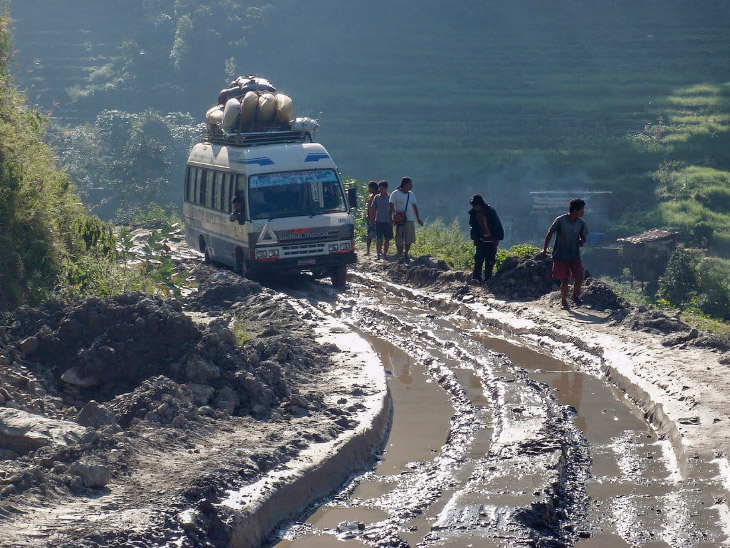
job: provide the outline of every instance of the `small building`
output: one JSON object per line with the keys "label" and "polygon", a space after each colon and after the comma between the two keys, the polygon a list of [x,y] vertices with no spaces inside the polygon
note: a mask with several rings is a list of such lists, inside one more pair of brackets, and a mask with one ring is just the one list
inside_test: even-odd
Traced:
{"label": "small building", "polygon": [[643,232],[639,234],[624,237],[617,240],[623,247],[623,264],[628,267],[636,278],[643,281],[650,281],[658,279],[665,269],[669,259],[677,245],[679,232],[655,228]]}

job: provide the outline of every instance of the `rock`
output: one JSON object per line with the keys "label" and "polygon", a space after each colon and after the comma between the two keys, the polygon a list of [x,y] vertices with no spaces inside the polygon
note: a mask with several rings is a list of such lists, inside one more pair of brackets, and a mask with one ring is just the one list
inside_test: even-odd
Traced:
{"label": "rock", "polygon": [[187,383],[186,385],[191,391],[193,395],[195,404],[198,406],[206,406],[215,393],[215,389],[211,386],[203,384],[191,383]]}
{"label": "rock", "polygon": [[98,379],[91,376],[83,376],[83,375],[79,367],[75,366],[62,373],[61,380],[73,386],[81,388],[89,388],[98,384]]}
{"label": "rock", "polygon": [[0,412],[0,449],[9,450],[22,455],[26,454],[47,445],[69,446],[77,443],[86,432],[86,428],[75,423],[47,418],[41,415],[33,414],[18,409],[2,408]]}
{"label": "rock", "polygon": [[111,410],[93,400],[91,400],[79,413],[77,420],[78,423],[83,426],[97,428],[104,426],[116,424],[116,420],[115,416]]}
{"label": "rock", "polygon": [[0,449],[0,460],[14,460],[18,458],[19,458],[19,454],[13,451],[5,449]]}
{"label": "rock", "polygon": [[107,467],[100,465],[79,463],[81,462],[75,462],[68,469],[69,474],[79,477],[84,487],[91,488],[99,488],[107,485],[111,478],[111,472]]}
{"label": "rock", "polygon": [[39,348],[39,343],[38,338],[34,336],[30,336],[23,340],[20,344],[20,348],[21,352],[27,356],[34,354]]}
{"label": "rock", "polygon": [[347,522],[342,522],[338,524],[337,528],[337,532],[340,533],[362,531],[365,529],[365,525],[363,522],[353,521],[345,521]]}
{"label": "rock", "polygon": [[185,370],[186,376],[189,382],[205,384],[208,381],[219,379],[221,374],[219,367],[207,361],[207,360],[200,359],[198,360],[192,360],[187,363]]}

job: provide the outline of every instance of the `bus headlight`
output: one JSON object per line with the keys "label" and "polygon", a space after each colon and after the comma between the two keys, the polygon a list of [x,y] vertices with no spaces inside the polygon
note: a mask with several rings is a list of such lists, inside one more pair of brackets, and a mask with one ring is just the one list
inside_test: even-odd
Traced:
{"label": "bus headlight", "polygon": [[267,250],[265,249],[261,250],[256,250],[256,258],[258,259],[267,257]]}
{"label": "bus headlight", "polygon": [[349,250],[351,249],[351,245],[350,242],[340,243],[340,249],[343,250]]}
{"label": "bus headlight", "polygon": [[339,248],[338,244],[334,243],[335,244],[329,244],[329,252],[335,252],[339,250]]}
{"label": "bus headlight", "polygon": [[268,252],[268,256],[271,257],[278,257],[279,255],[279,250],[277,249],[270,249]]}

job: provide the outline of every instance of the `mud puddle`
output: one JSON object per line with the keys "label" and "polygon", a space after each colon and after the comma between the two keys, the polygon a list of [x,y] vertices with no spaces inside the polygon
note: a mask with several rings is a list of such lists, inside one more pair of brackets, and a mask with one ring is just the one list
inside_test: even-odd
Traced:
{"label": "mud puddle", "polygon": [[[395,420],[382,459],[373,470],[353,479],[343,490],[318,508],[307,521],[288,528],[279,546],[328,546],[331,540],[342,546],[496,546],[577,545],[588,547],[653,546],[691,547],[716,546],[729,539],[716,498],[725,493],[715,464],[707,455],[689,459],[682,476],[668,441],[659,440],[636,407],[608,383],[534,350],[504,340],[498,335],[485,331],[473,314],[461,315],[458,303],[437,315],[434,306],[389,293],[385,299],[378,287],[363,286],[338,296],[337,309],[343,320],[371,336],[371,342],[391,374]],[[430,426],[424,429],[409,422],[422,419]]]}
{"label": "mud puddle", "polygon": [[[348,494],[349,503],[344,503],[339,497],[320,506],[303,525],[297,525],[276,545],[281,548],[292,547],[367,546],[354,539],[346,540],[351,532],[364,524],[384,520],[389,516],[385,510],[360,506],[359,501],[377,499],[392,490],[397,476],[411,471],[407,464],[432,458],[439,453],[449,433],[449,421],[455,411],[448,396],[428,374],[424,367],[395,345],[375,337],[369,337],[370,342],[382,361],[388,375],[388,383],[393,403],[393,410],[389,435],[380,459],[374,470],[358,480],[356,485]],[[286,540],[287,535],[296,540]]]}

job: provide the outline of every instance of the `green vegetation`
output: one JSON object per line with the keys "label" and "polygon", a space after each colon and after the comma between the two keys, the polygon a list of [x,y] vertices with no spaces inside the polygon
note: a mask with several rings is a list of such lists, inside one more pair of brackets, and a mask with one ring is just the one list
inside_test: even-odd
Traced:
{"label": "green vegetation", "polygon": [[[23,303],[37,304],[51,295],[68,299],[90,294],[104,297],[121,291],[133,289],[178,296],[186,282],[186,273],[177,271],[166,253],[172,237],[172,224],[166,223],[161,230],[150,233],[138,264],[128,264],[132,243],[128,231],[115,236],[113,225],[87,214],[67,173],[58,169],[53,150],[42,142],[47,121],[41,115],[27,107],[24,98],[11,86],[8,69],[12,41],[7,26],[7,12],[0,15],[0,164],[0,303],[0,309],[7,309]],[[160,216],[159,207],[146,205],[146,214]],[[131,150],[129,158],[139,157],[138,153]],[[93,163],[95,155],[89,154],[88,161]]]}
{"label": "green vegetation", "polygon": [[11,46],[7,13],[0,14],[0,234],[0,310],[26,301],[37,302],[48,296],[62,270],[65,261],[85,247],[78,231],[79,221],[83,216],[83,207],[74,192],[69,178],[55,167],[53,150],[41,141],[41,135],[45,122],[37,113],[27,108],[21,95],[9,85],[9,67]]}
{"label": "green vegetation", "polygon": [[416,231],[416,242],[411,248],[411,254],[415,256],[428,254],[436,258],[445,260],[452,268],[460,270],[470,270],[473,266],[474,246],[471,240],[465,237],[457,220],[453,221],[450,225],[446,225],[440,218],[426,224],[422,227],[418,227]]}
{"label": "green vegetation", "polygon": [[182,198],[182,179],[188,150],[198,137],[201,130],[189,115],[178,113],[163,115],[151,110],[137,114],[116,110],[104,110],[96,116],[93,123],[71,128],[56,128],[52,136],[52,145],[64,151],[62,159],[66,171],[77,183],[78,192],[87,204],[96,206],[96,210],[101,217],[112,218],[118,222],[127,222],[144,217],[161,208],[168,215],[178,212]]}
{"label": "green vegetation", "polygon": [[232,330],[236,337],[238,341],[239,346],[252,339],[253,335],[248,331],[245,315],[237,313],[234,316],[232,326]]}

